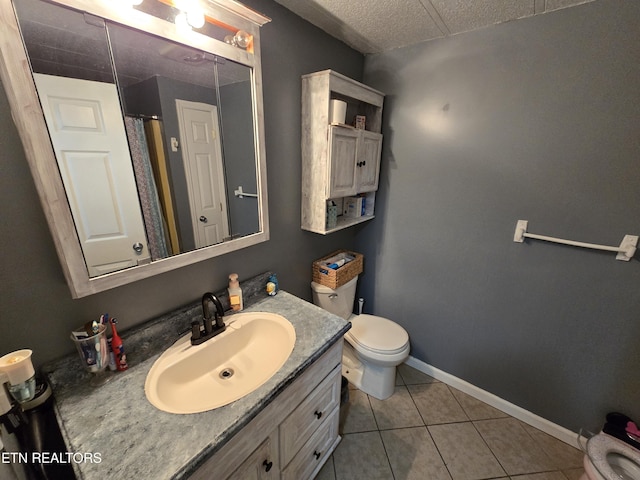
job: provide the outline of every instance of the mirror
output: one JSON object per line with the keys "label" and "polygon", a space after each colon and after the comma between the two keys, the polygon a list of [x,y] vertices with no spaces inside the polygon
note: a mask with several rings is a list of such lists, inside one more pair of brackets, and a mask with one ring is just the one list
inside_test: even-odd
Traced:
{"label": "mirror", "polygon": [[[194,28],[179,21],[186,13],[173,6],[172,0],[144,0],[138,7],[125,6],[125,2],[73,0],[14,0],[15,17],[3,3],[1,52],[7,59],[1,75],[74,298],[87,295],[268,240],[268,224],[259,45],[259,26],[269,20],[235,2],[217,0],[199,5],[200,20]],[[24,106],[40,102],[41,112],[24,111]],[[14,91],[15,82],[28,75],[30,82]],[[23,51],[7,53],[24,41]],[[56,177],[43,179],[43,167]],[[19,63],[26,50],[28,62]],[[16,38],[17,26],[23,38]]]}

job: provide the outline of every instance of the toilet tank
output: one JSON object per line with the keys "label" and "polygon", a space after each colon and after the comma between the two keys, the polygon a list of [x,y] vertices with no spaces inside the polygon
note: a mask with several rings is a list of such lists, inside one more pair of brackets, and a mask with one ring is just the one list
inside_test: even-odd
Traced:
{"label": "toilet tank", "polygon": [[353,312],[358,275],[348,282],[335,290],[315,282],[311,283],[314,304],[319,306],[324,309],[347,320]]}

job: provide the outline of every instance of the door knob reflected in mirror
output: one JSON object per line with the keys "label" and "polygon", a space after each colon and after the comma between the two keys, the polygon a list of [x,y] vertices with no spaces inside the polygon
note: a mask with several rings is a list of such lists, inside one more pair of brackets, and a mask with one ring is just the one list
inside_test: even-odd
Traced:
{"label": "door knob reflected in mirror", "polygon": [[207,223],[208,221],[207,217],[203,216],[200,216],[199,219],[199,221],[203,223]]}

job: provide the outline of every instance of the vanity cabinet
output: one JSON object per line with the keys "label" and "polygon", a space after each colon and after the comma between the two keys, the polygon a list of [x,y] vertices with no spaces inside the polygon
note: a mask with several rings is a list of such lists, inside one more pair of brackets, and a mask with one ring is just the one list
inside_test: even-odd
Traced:
{"label": "vanity cabinet", "polygon": [[[322,234],[327,234],[374,218],[375,191],[378,187],[382,141],[381,126],[384,95],[380,92],[331,70],[302,76],[302,196],[301,223],[302,229]],[[365,116],[365,128],[356,128],[350,125],[330,123],[332,100],[340,100],[347,103],[346,121],[351,121],[356,115]],[[366,207],[364,215],[353,217],[341,215],[344,198],[363,195]],[[338,220],[335,226],[327,227],[327,207],[330,203],[338,207]]]}
{"label": "vanity cabinet", "polygon": [[338,431],[341,381],[341,360],[343,340],[339,340],[256,416],[193,474],[190,479],[231,479],[235,480],[264,479],[301,480],[314,477],[340,441]]}

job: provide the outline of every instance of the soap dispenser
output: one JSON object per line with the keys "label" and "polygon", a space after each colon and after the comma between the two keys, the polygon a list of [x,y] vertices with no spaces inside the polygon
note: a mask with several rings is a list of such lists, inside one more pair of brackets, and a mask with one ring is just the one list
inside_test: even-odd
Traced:
{"label": "soap dispenser", "polygon": [[243,308],[243,302],[242,291],[239,284],[238,278],[238,274],[233,273],[229,275],[229,285],[228,289],[229,297],[230,304],[233,311],[241,311]]}

